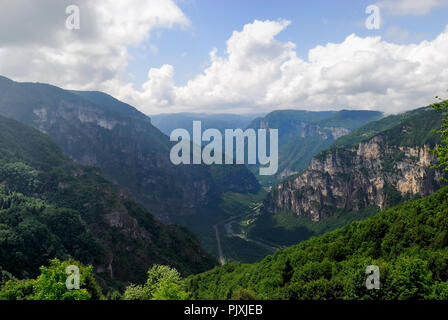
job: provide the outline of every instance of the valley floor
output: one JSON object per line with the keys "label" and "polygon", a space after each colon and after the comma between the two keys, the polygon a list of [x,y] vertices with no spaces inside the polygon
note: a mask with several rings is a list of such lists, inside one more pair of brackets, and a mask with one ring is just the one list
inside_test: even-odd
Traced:
{"label": "valley floor", "polygon": [[222,266],[227,262],[222,250],[220,230],[221,229],[225,230],[222,236],[226,241],[229,238],[234,238],[241,239],[254,245],[265,249],[267,253],[273,253],[281,247],[272,246],[262,241],[253,239],[248,237],[246,233],[236,233],[232,227],[232,225],[236,223],[238,224],[246,220],[254,214],[258,214],[262,203],[252,203],[246,212],[240,215],[230,217],[220,222],[213,226],[213,228],[216,234],[216,238],[219,260]]}

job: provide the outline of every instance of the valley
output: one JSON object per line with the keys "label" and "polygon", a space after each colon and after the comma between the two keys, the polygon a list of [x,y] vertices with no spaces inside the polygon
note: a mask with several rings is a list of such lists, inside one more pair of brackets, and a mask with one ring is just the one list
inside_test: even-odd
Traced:
{"label": "valley", "polygon": [[[351,223],[346,226],[302,242],[283,250],[279,250],[256,264],[233,264],[221,266],[199,275],[188,277],[185,282],[192,299],[204,300],[215,299],[219,300],[237,296],[243,292],[252,299],[279,300],[336,300],[371,300],[446,299],[448,275],[447,271],[447,238],[446,233],[448,189],[446,187],[425,198],[407,202],[392,208],[384,210],[364,221]],[[378,265],[381,271],[381,290],[367,290],[365,284],[365,268],[369,265]]]}
{"label": "valley", "polygon": [[[344,226],[354,221],[364,220],[376,214],[381,208],[390,207],[403,201],[428,194],[441,187],[440,174],[429,169],[435,158],[427,151],[438,141],[435,134],[425,134],[441,125],[440,117],[437,113],[423,108],[402,114],[389,116],[377,119],[379,115],[374,113],[370,122],[360,113],[346,112],[338,113],[284,112],[284,121],[281,113],[266,117],[280,123],[287,120],[289,126],[296,115],[299,128],[303,126],[303,121],[325,121],[329,124],[344,124],[353,129],[360,118],[367,122],[351,132],[337,137],[327,150],[316,153],[309,166],[302,174],[296,174],[271,187],[264,187],[269,191],[255,201],[250,194],[223,194],[224,198],[217,200],[218,206],[207,211],[214,212],[214,218],[205,223],[203,219],[182,222],[197,233],[207,249],[222,261],[254,262],[277,249],[286,247]],[[324,189],[364,182],[366,187],[370,188],[373,181],[378,184],[379,179],[390,179],[394,177],[398,182],[400,192],[395,189],[394,184],[384,186],[384,195],[381,190],[371,196],[372,200],[349,200],[356,195],[351,191],[342,189],[326,191]],[[372,166],[372,173],[377,176],[365,178],[368,171],[367,160],[357,159],[355,153],[349,148],[362,148],[359,154],[368,155],[367,149],[372,148],[363,146],[371,140],[376,142],[377,153],[373,157],[377,163]],[[301,213],[293,209],[300,207],[302,211],[309,207],[308,203],[295,204],[295,201],[307,201],[317,207],[310,207],[310,213]],[[303,178],[303,187],[291,183]],[[246,247],[255,250],[248,257]],[[329,161],[334,161],[333,168],[327,168]],[[341,197],[341,202],[332,202],[337,197]],[[396,139],[386,143],[385,137]],[[345,167],[349,168],[344,173],[338,173]],[[319,212],[319,216],[313,218],[313,212]],[[286,134],[280,129],[280,138]],[[264,178],[257,176],[262,185]],[[413,187],[405,187],[407,183],[411,183]],[[387,156],[384,161],[379,154]],[[278,143],[283,144],[285,140],[280,139]],[[391,164],[402,171],[396,171]],[[363,187],[356,187],[358,193]],[[296,131],[297,136],[304,134]],[[259,127],[268,127],[265,123]],[[308,188],[304,192],[299,188]],[[343,153],[339,160],[338,153]],[[396,132],[407,130],[401,134]],[[390,173],[395,172],[396,177]]]}

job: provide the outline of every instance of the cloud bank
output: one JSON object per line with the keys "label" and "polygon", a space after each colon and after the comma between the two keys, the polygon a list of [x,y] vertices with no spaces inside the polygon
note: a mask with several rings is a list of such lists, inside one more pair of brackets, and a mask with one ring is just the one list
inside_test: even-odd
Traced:
{"label": "cloud bank", "polygon": [[135,90],[129,87],[121,92],[123,98],[132,102],[148,113],[176,111],[226,112],[257,112],[288,108],[303,108],[311,110],[338,109],[376,109],[391,113],[400,112],[429,104],[435,95],[448,89],[448,28],[435,39],[417,44],[400,45],[384,41],[379,37],[371,37],[361,38],[352,33],[342,43],[331,43],[311,49],[306,60],[297,57],[294,43],[276,41],[276,36],[289,25],[290,21],[281,20],[277,21],[258,21],[245,25],[241,31],[235,31],[228,40],[225,54],[220,56],[216,50],[211,51],[209,65],[203,72],[192,79],[184,86],[175,86],[173,80],[174,68],[167,64],[158,69],[152,68],[148,75],[149,79],[143,86],[142,90]]}
{"label": "cloud bank", "polygon": [[[126,69],[130,57],[127,47],[144,43],[156,28],[188,28],[190,21],[173,0],[132,0],[132,7],[127,0],[78,1],[66,0],[3,0],[0,4],[0,74],[18,81],[35,81],[51,83],[65,88],[85,90],[102,90],[135,106],[147,114],[188,111],[218,113],[261,112],[289,108],[314,110],[341,109],[374,109],[394,113],[426,105],[448,88],[448,28],[431,41],[402,45],[385,41],[379,37],[362,37],[352,34],[340,43],[330,43],[310,49],[306,59],[298,58],[295,43],[278,41],[277,37],[292,22],[285,20],[256,20],[233,33],[226,43],[226,52],[219,52],[215,49],[210,52],[208,64],[201,73],[193,77],[183,86],[177,86],[174,81],[175,70],[171,64],[149,69],[146,83],[138,87],[129,80]],[[378,3],[392,14],[423,14],[447,0],[432,0],[425,2],[410,0]],[[81,12],[81,29],[75,32],[65,29],[65,8],[72,4],[79,5]]]}

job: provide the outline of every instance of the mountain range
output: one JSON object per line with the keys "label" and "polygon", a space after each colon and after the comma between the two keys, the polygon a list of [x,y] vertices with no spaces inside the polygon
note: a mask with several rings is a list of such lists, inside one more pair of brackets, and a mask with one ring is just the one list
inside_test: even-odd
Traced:
{"label": "mountain range", "polygon": [[[257,192],[260,187],[254,176],[243,166],[216,166],[212,168],[204,165],[189,166],[185,165],[176,166],[171,163],[169,155],[172,144],[169,138],[152,125],[150,118],[138,111],[133,107],[119,101],[105,93],[97,92],[68,91],[51,85],[36,83],[19,83],[0,77],[0,115],[12,118],[34,127],[50,136],[70,158],[81,164],[99,167],[109,180],[129,190],[136,198],[141,203],[161,220],[174,223],[186,215],[193,215],[199,211],[207,211],[207,206],[224,192],[228,191],[239,192]],[[215,176],[225,177],[226,184],[214,179]]]}
{"label": "mountain range", "polygon": [[414,111],[404,115],[404,119],[395,123],[392,127],[382,130],[384,122],[388,123],[390,119],[382,119],[368,125],[378,128],[378,132],[366,134],[366,128],[362,128],[343,138],[332,147],[316,156],[305,172],[275,186],[266,199],[264,206],[267,212],[274,213],[285,210],[290,210],[299,216],[308,216],[314,221],[318,221],[331,214],[331,208],[350,210],[358,210],[371,206],[377,206],[382,209],[395,205],[402,201],[402,197],[425,196],[430,194],[441,187],[440,177],[442,172],[433,170],[430,167],[435,164],[435,157],[430,151],[440,140],[439,136],[430,130],[441,127],[441,113],[431,109],[420,109],[418,113]]}

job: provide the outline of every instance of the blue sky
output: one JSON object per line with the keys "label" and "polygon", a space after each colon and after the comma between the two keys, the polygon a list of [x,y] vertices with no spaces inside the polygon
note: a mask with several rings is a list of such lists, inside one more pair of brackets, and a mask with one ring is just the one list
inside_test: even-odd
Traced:
{"label": "blue sky", "polygon": [[128,70],[134,77],[129,78],[139,86],[146,81],[149,68],[153,67],[158,68],[164,64],[171,64],[175,70],[174,77],[176,85],[185,85],[187,81],[203,70],[209,59],[209,52],[216,47],[219,54],[224,55],[226,42],[231,36],[234,30],[241,30],[243,26],[256,20],[269,20],[286,19],[291,21],[290,25],[276,37],[280,41],[291,41],[297,45],[296,50],[298,56],[303,59],[307,59],[309,49],[332,42],[340,43],[351,33],[363,37],[380,35],[385,40],[400,44],[417,43],[423,40],[432,40],[443,31],[448,22],[448,8],[433,9],[429,14],[396,16],[388,15],[386,11],[381,12],[382,24],[380,30],[367,30],[364,25],[367,15],[365,11],[366,7],[376,2],[369,0],[317,0],[311,1],[289,0],[187,0],[176,2],[192,24],[187,28],[164,29],[160,28],[152,33],[150,38],[142,45],[129,47],[133,59],[129,62]]}

